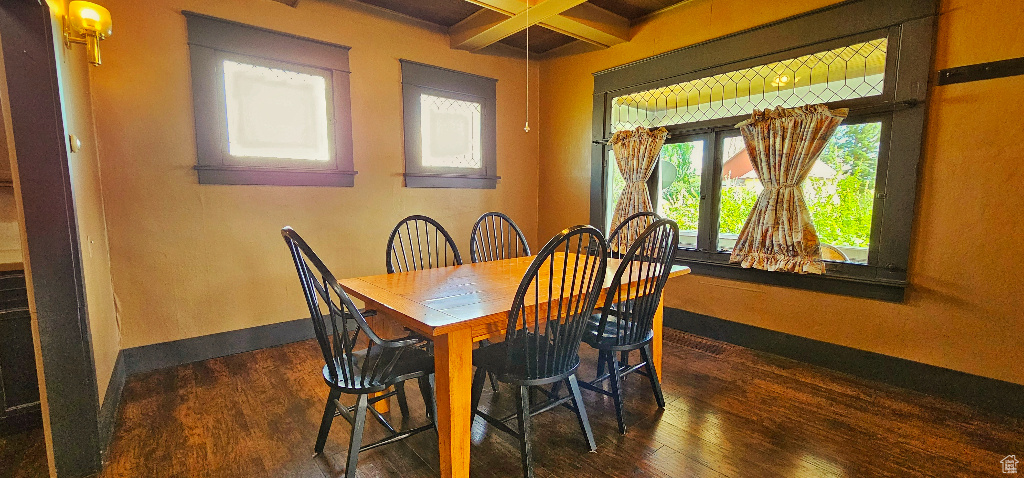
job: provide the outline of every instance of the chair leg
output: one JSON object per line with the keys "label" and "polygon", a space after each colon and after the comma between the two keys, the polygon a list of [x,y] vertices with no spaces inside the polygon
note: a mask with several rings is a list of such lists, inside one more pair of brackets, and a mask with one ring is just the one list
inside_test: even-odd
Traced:
{"label": "chair leg", "polygon": [[[498,392],[499,390],[496,377],[491,373],[489,371],[487,375],[493,392]],[[490,340],[484,339],[479,342],[480,348],[491,344]]]}
{"label": "chair leg", "polygon": [[355,478],[358,459],[368,406],[368,396],[365,394],[359,394],[357,401],[348,453],[346,468],[346,478]]}
{"label": "chair leg", "polygon": [[591,452],[596,452],[596,445],[593,434],[585,408],[578,383],[576,375],[572,373],[567,380],[570,391],[573,397],[573,401],[577,411],[577,417],[582,431],[586,438],[588,447]]}
{"label": "chair leg", "polygon": [[475,418],[481,397],[485,379],[485,375],[491,375],[482,368],[477,368],[472,382],[471,391],[471,414],[470,421],[471,427]]}
{"label": "chair leg", "polygon": [[342,391],[331,389],[326,405],[321,425],[314,448],[315,455],[322,453],[336,412],[335,400],[339,399]]}
{"label": "chair leg", "polygon": [[519,386],[517,392],[517,417],[520,433],[520,447],[524,478],[534,478],[534,474],[532,464],[532,421],[530,413],[529,386]]}
{"label": "chair leg", "polygon": [[603,351],[599,351],[597,362],[597,368],[596,379],[600,379],[600,377],[604,375],[605,367],[606,356],[607,352]]}
{"label": "chair leg", "polygon": [[430,376],[425,375],[417,378],[420,391],[428,418],[433,422],[436,415],[434,409],[435,403],[433,399],[432,388],[430,381]]}
{"label": "chair leg", "polygon": [[651,355],[647,346],[640,348],[641,358],[646,364],[646,371],[659,408],[665,408],[665,402],[660,382],[656,373],[655,367],[651,360]]}
{"label": "chair leg", "polygon": [[562,382],[555,382],[552,386],[550,391],[550,395],[554,397],[558,397],[560,393],[560,388],[562,384]]}
{"label": "chair leg", "polygon": [[396,396],[401,413],[403,418],[408,418],[410,414],[409,411],[407,400],[405,392],[405,382],[400,382],[395,384]]}
{"label": "chair leg", "polygon": [[619,429],[620,433],[625,434],[626,430],[623,414],[623,399],[620,372],[620,364],[613,352],[610,355],[611,361],[610,368],[613,399],[614,401]]}
{"label": "chair leg", "polygon": [[492,390],[492,391],[496,393],[500,390],[499,389],[495,375],[492,373],[487,373],[488,376]]}

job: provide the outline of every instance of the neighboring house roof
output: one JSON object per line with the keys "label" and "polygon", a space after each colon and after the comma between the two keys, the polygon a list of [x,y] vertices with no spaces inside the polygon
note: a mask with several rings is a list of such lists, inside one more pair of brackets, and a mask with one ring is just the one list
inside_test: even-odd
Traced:
{"label": "neighboring house roof", "polygon": [[[756,179],[758,175],[754,171],[748,154],[745,148],[739,151],[723,164],[723,177],[747,179]],[[820,178],[831,178],[836,176],[836,171],[822,161],[816,161],[811,170],[809,177]]]}

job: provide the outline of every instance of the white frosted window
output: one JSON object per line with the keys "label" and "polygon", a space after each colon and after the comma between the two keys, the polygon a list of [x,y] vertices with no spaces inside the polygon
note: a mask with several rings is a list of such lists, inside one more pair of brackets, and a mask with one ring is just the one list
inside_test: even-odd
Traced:
{"label": "white frosted window", "polygon": [[231,156],[327,161],[331,159],[328,137],[329,127],[327,97],[327,86],[325,77],[228,61],[224,61],[224,70],[228,131],[228,151]]}
{"label": "white frosted window", "polygon": [[481,103],[420,94],[421,114],[422,165],[434,167],[477,168],[482,167],[481,150]]}

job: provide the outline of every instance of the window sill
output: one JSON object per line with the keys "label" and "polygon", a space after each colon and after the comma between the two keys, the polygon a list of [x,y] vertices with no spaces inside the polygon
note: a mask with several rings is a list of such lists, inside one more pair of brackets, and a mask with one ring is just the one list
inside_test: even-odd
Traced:
{"label": "window sill", "polygon": [[408,173],[404,173],[406,187],[415,188],[451,188],[474,189],[495,189],[499,176],[452,174]]}
{"label": "window sill", "polygon": [[[729,253],[715,253],[681,249],[676,256],[676,263],[689,266],[693,274],[777,286],[898,303],[903,302],[907,282],[902,279],[894,279],[880,278],[879,267],[860,264],[848,263],[826,262],[827,274],[821,275],[769,271],[745,268],[735,263],[729,263]],[[894,275],[886,271],[886,275]]]}
{"label": "window sill", "polygon": [[200,184],[231,185],[254,185],[299,186],[346,187],[353,187],[356,171],[320,170],[226,166],[195,166]]}

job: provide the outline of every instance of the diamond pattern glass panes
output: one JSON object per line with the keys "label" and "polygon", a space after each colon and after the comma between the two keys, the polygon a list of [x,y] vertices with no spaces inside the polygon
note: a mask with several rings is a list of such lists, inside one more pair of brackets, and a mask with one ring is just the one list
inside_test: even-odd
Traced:
{"label": "diamond pattern glass panes", "polygon": [[658,209],[658,214],[676,221],[679,227],[679,247],[696,248],[701,194],[701,174],[705,147],[703,139],[691,142],[667,144],[662,149],[660,159],[662,189]]}
{"label": "diamond pattern glass panes", "polygon": [[481,103],[458,100],[425,94],[420,95],[421,114],[422,162],[423,166],[461,168],[478,168],[482,167],[481,146]]}
{"label": "diamond pattern glass panes", "polygon": [[224,72],[228,133],[228,151],[231,156],[326,161],[330,159],[328,104],[327,84],[325,77],[229,61],[223,61]]}
{"label": "diamond pattern glass panes", "polygon": [[766,109],[778,106],[791,107],[881,95],[883,91],[886,59],[887,39],[883,38],[786,60],[617,97],[612,100],[611,113],[612,132],[639,126],[652,127],[682,124],[751,114],[754,109]]}
{"label": "diamond pattern glass panes", "polygon": [[[867,263],[875,189],[875,183],[880,143],[881,122],[840,125],[827,145],[804,183],[804,196],[822,245],[822,252],[824,260]],[[762,189],[760,182],[752,168],[741,136],[730,136],[723,139],[723,169],[719,231],[719,249],[732,250],[737,236]]]}

